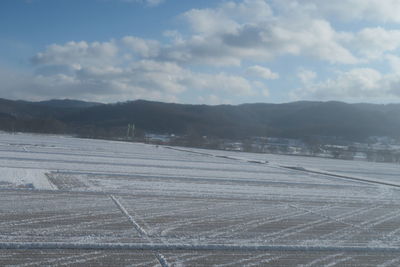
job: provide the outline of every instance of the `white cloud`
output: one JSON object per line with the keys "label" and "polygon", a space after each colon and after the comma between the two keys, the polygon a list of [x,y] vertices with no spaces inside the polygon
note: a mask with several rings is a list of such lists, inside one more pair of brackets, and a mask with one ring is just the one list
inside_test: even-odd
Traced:
{"label": "white cloud", "polygon": [[158,41],[152,40],[147,40],[133,36],[127,36],[123,38],[122,37],[122,42],[134,52],[138,54],[140,56],[146,58],[157,57],[159,53],[160,48],[160,44]]}
{"label": "white cloud", "polygon": [[262,22],[272,18],[272,10],[266,1],[262,0],[245,0],[239,3],[231,1],[221,3],[217,8],[197,9],[193,9],[184,13],[183,16],[189,24],[194,32],[208,35],[212,35],[222,33],[235,32],[238,27],[246,23],[250,24]]}
{"label": "white cloud", "polygon": [[197,99],[198,103],[203,104],[203,103],[207,103],[211,105],[231,104],[232,104],[231,101],[230,101],[227,99],[226,98],[222,99],[216,95],[214,94],[209,94],[211,95],[203,96],[199,96]]}
{"label": "white cloud", "polygon": [[192,31],[196,33],[201,34],[211,35],[219,33],[224,32],[234,31],[238,24],[220,9],[214,10],[216,9],[193,9],[185,13],[181,16],[188,22],[191,27]]}
{"label": "white cloud", "polygon": [[383,22],[393,22],[400,23],[400,18],[399,16],[400,12],[400,2],[396,0],[341,0],[340,3],[333,1],[326,1],[322,2],[317,0],[311,0],[319,9],[347,20],[369,20]]}
{"label": "white cloud", "polygon": [[400,57],[396,55],[391,54],[387,54],[384,59],[388,61],[391,68],[394,73],[400,73]]}
{"label": "white cloud", "polygon": [[76,42],[70,41],[64,45],[53,44],[47,47],[45,51],[37,54],[32,59],[32,63],[39,65],[69,65],[82,66],[98,64],[102,64],[106,62],[112,62],[115,58],[118,52],[118,48],[114,41],[100,43],[100,42],[87,43],[86,41]]}
{"label": "white cloud", "polygon": [[240,76],[233,75],[224,73],[219,73],[217,74],[193,74],[187,77],[186,83],[188,88],[193,88],[199,90],[212,90],[216,92],[222,92],[225,94],[240,96],[246,96],[254,94],[251,84],[248,80]]}
{"label": "white cloud", "polygon": [[360,31],[356,33],[347,40],[351,42],[350,45],[361,55],[359,56],[365,60],[363,61],[382,59],[383,54],[388,52],[392,52],[400,48],[400,30],[391,30],[385,29],[381,27],[376,27],[372,28],[365,28]]}
{"label": "white cloud", "polygon": [[269,97],[270,95],[270,90],[269,92],[268,88],[264,88],[262,91],[262,95],[265,97]]}
{"label": "white cloud", "polygon": [[[32,61],[35,67],[35,74],[26,76],[23,84],[16,84],[13,88],[14,96],[26,94],[32,99],[44,99],[53,97],[66,98],[74,98],[110,102],[141,98],[165,101],[179,101],[179,95],[188,90],[194,90],[198,95],[207,94],[224,94],[236,96],[254,94],[250,82],[243,77],[222,72],[217,72],[213,74],[195,72],[172,61],[160,60],[158,56],[160,44],[152,40],[146,40],[132,36],[128,36],[121,39],[103,43],[69,42],[63,45],[55,44],[49,46],[42,52],[33,57]],[[25,87],[30,89],[32,94],[27,94]]]}
{"label": "white cloud", "polygon": [[347,22],[356,20],[365,21],[388,22],[392,22],[399,23],[400,21],[399,13],[400,15],[400,2],[397,0],[348,0],[332,1],[310,0],[273,0],[275,4],[279,6],[281,10],[286,10],[287,12],[292,13],[297,10],[298,12],[310,14],[314,16],[329,15]]}
{"label": "white cloud", "polygon": [[213,9],[196,9],[186,12],[183,17],[191,27],[194,34],[181,41],[179,46],[171,47],[165,52],[166,58],[188,62],[198,61],[210,64],[227,65],[239,65],[244,60],[270,60],[282,55],[303,55],[310,56],[333,63],[355,64],[357,60],[350,51],[341,43],[343,34],[335,30],[327,20],[319,18],[274,15],[266,0],[248,0],[240,3],[226,2]]}
{"label": "white cloud", "polygon": [[[274,13],[266,0],[245,0],[241,2],[224,2],[215,8],[201,9],[194,9],[182,14],[183,19],[190,25],[193,32],[186,37],[176,31],[168,31],[166,35],[172,38],[172,43],[161,43],[155,40],[148,40],[132,36],[126,37],[121,41],[139,57],[157,60],[166,60],[184,64],[201,64],[217,66],[223,66],[227,65],[238,66],[245,60],[262,61],[271,60],[282,55],[309,56],[332,63],[354,64],[360,62],[351,52],[352,47],[346,47],[346,45],[358,48],[354,44],[371,43],[363,40],[371,40],[373,33],[367,31],[361,32],[357,38],[350,33],[337,32],[327,20],[305,16],[284,17]],[[71,42],[70,47],[66,47],[65,58],[69,58],[68,51],[72,49],[82,49],[84,54],[87,46],[94,45],[83,42],[77,43]],[[61,50],[56,44],[46,50],[47,57],[51,57],[51,50]],[[38,54],[36,60],[49,60],[44,55]],[[96,45],[102,46],[115,44],[111,42]],[[394,32],[389,32],[384,36],[389,36]],[[292,6],[293,10],[299,6]],[[61,51],[54,51],[59,55]],[[369,53],[366,48],[364,53]],[[379,48],[378,42],[375,46]]]}
{"label": "white cloud", "polygon": [[302,68],[297,72],[297,76],[303,84],[307,85],[314,81],[317,77],[317,73],[313,71]]}
{"label": "white cloud", "polygon": [[255,65],[248,68],[247,67],[246,73],[251,76],[268,80],[274,80],[279,78],[279,74],[271,71],[269,68],[267,68],[257,65]]}
{"label": "white cloud", "polygon": [[[337,19],[400,22],[400,0],[353,0],[331,1],[307,0],[244,0],[239,1],[222,1],[213,8],[192,9],[179,16],[187,26],[186,31],[170,30],[163,34],[169,41],[144,39],[136,36],[129,36],[106,42],[69,42],[65,44],[52,44],[32,58],[35,74],[26,76],[23,81],[38,91],[36,95],[100,99],[108,102],[118,100],[138,98],[178,101],[181,94],[189,91],[215,104],[222,95],[239,96],[270,95],[269,90],[261,80],[279,79],[279,74],[261,65],[283,58],[289,61],[293,59],[324,62],[338,70],[344,65],[352,65],[352,71],[340,71],[337,76],[321,82],[318,72],[300,68],[295,74],[303,87],[292,93],[301,98],[341,99],[363,97],[374,97],[400,95],[399,86],[400,58],[396,55],[400,47],[400,30],[371,25],[356,31],[335,29]],[[378,60],[391,66],[393,73],[383,74],[375,70],[372,64]],[[155,6],[161,4],[163,0],[121,0]],[[234,67],[249,66],[242,72],[247,78],[230,73]],[[194,71],[194,69],[207,70],[207,72]]]}
{"label": "white cloud", "polygon": [[353,102],[356,101],[358,102],[362,100],[375,102],[384,99],[396,98],[400,97],[400,74],[383,74],[374,69],[368,68],[358,68],[343,72],[339,72],[336,78],[331,78],[321,82],[306,82],[303,87],[292,92],[292,97],[296,99],[308,99],[331,100],[344,100]]}

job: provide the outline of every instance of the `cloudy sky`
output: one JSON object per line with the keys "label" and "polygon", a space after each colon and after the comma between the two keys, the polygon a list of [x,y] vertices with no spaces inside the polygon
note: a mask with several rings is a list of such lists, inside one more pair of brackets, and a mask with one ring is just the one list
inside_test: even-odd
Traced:
{"label": "cloudy sky", "polygon": [[194,1],[184,0],[0,0],[0,98],[35,100],[66,98],[105,102],[112,102],[143,99],[195,104],[246,103],[263,102],[278,103],[302,100],[336,100],[350,102],[368,102],[377,103],[400,102],[400,0],[233,0],[229,1],[209,0]]}

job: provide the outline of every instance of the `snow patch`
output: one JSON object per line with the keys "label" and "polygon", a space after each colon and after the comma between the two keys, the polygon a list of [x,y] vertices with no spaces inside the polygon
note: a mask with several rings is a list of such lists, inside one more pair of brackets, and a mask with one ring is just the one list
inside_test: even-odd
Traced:
{"label": "snow patch", "polygon": [[46,174],[48,171],[46,170],[34,169],[18,168],[0,167],[0,187],[4,186],[8,188],[23,188],[34,189],[51,190],[55,189],[54,185],[48,180]]}

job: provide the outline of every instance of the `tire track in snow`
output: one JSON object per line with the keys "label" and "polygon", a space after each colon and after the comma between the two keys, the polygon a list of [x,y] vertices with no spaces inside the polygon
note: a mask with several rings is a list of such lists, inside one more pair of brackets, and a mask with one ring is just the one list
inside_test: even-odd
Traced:
{"label": "tire track in snow", "polygon": [[[391,220],[400,216],[400,210],[396,210],[392,212],[388,214],[384,214],[380,216],[360,223],[356,229],[354,229],[355,227],[350,228],[346,228],[344,232],[339,234],[340,235],[335,235],[335,238],[339,237],[340,238],[344,238],[339,241],[339,243],[343,243],[344,241],[348,240],[355,235],[358,234],[363,231],[372,232],[374,232],[381,236],[382,233],[375,231],[371,228],[378,225]],[[387,238],[383,237],[378,237],[380,238],[375,241],[381,241],[385,243],[389,242],[390,244],[390,239],[388,242]]]}
{"label": "tire track in snow", "polygon": [[[290,219],[295,217],[302,216],[306,215],[310,213],[309,211],[304,211],[297,210],[284,214],[279,214],[278,216],[267,218],[263,218],[250,221],[242,222],[244,223],[234,225],[229,229],[221,233],[217,233],[213,235],[210,236],[213,237],[220,237],[224,234],[228,232],[233,232],[233,234],[229,236],[232,237],[237,237],[241,232],[242,231],[248,231],[266,224],[279,222],[280,221]],[[328,205],[326,206],[316,208],[316,211],[328,210],[336,207]]]}
{"label": "tire track in snow", "polygon": [[[262,235],[263,239],[265,237],[273,237],[268,239],[268,241],[273,241],[288,237],[292,235],[300,233],[304,231],[309,230],[315,227],[315,226],[319,226],[332,222],[324,218],[318,220],[310,222],[299,224],[301,225],[295,225],[291,227],[283,229],[279,231],[264,235]],[[355,215],[355,211],[349,211],[344,213],[343,213],[336,217],[336,219],[340,220],[342,219],[349,218]],[[374,208],[372,208],[366,207],[368,208],[360,209],[360,213],[364,213]],[[321,236],[320,239],[324,239]]]}
{"label": "tire track in snow", "polygon": [[[361,231],[373,232],[378,234],[382,234],[380,233],[367,227],[364,227],[357,224],[349,223],[343,220],[344,219],[349,218],[347,217],[335,217],[322,214],[315,212],[310,212],[312,213],[319,216],[327,219],[333,222],[341,223],[342,224],[347,225],[350,227],[359,229]],[[361,212],[361,214],[365,212],[362,211],[363,209],[360,209],[351,215],[356,215],[360,214],[360,210]],[[364,210],[370,211],[371,209],[370,210],[367,206]],[[297,207],[298,209],[303,210],[301,207]],[[296,206],[294,205],[289,205],[292,206]],[[335,232],[338,231],[340,230],[336,230]],[[379,205],[378,207],[375,208],[379,208]],[[304,210],[308,210],[306,209],[304,209]],[[344,213],[340,214],[343,215],[343,214]]]}
{"label": "tire track in snow", "polygon": [[[77,264],[84,263],[95,260],[108,257],[108,255],[96,255],[98,256],[86,257],[81,259],[66,261],[68,262],[59,263],[58,266],[69,266]],[[89,266],[91,266],[91,264],[86,265]]]}
{"label": "tire track in snow", "polygon": [[[84,229],[89,229],[87,228],[94,229],[98,229],[105,226],[109,225],[113,225],[121,223],[121,218],[112,218],[108,219],[105,219],[100,221],[92,222],[84,222],[76,224],[70,224],[66,227],[61,228],[60,230],[57,226],[49,228],[45,228],[46,232],[46,234],[55,234],[70,233],[71,230],[78,229],[81,231]],[[29,234],[29,230],[25,232]],[[114,232],[111,230],[109,230],[109,232]],[[40,234],[40,229],[38,229]]]}
{"label": "tire track in snow", "polygon": [[[246,207],[246,212],[238,212],[237,209],[228,212],[222,213],[213,214],[205,216],[201,216],[201,218],[197,217],[185,220],[181,220],[177,222],[172,222],[168,224],[163,226],[165,229],[161,231],[161,235],[167,235],[171,232],[180,228],[184,227],[193,223],[200,223],[204,222],[211,223],[216,222],[219,220],[224,219],[230,221],[252,215],[257,215],[264,211],[269,211],[270,207],[260,210],[256,210],[250,209]],[[207,231],[202,231],[200,235],[207,235],[207,236],[219,233],[219,229],[223,229],[226,232],[233,232],[229,230],[227,230],[233,227],[237,227],[237,223],[230,226],[226,226],[220,227],[216,229],[212,229]],[[258,219],[251,221],[252,222],[261,220],[265,220],[265,218]],[[230,206],[233,207],[237,206],[237,202]],[[223,208],[225,207],[220,207]]]}
{"label": "tire track in snow", "polygon": [[[221,212],[217,212],[218,210],[227,208],[236,207],[238,203],[233,203],[231,202],[222,204],[212,207],[209,206],[209,203],[205,203],[201,202],[197,207],[188,208],[186,203],[183,204],[183,207],[176,205],[172,206],[168,203],[163,212],[153,213],[149,216],[140,216],[144,220],[154,220],[161,217],[166,216],[170,216],[172,210],[177,213],[184,218],[177,221],[173,221],[163,224],[159,226],[154,226],[155,229],[151,231],[152,232],[148,234],[152,236],[157,233],[161,236],[165,235],[169,232],[179,228],[186,225],[189,225],[194,222],[198,222],[200,220],[197,216],[193,218],[187,218],[183,216],[194,213],[198,215],[201,212],[208,211],[206,212],[214,211],[212,215],[203,216],[202,219],[205,219],[219,217]],[[140,202],[139,204],[144,212],[155,207],[152,205],[160,205],[160,203],[152,203],[149,207],[145,206],[145,202],[142,206]],[[233,211],[230,213],[237,212],[238,211]]]}
{"label": "tire track in snow", "polygon": [[[43,223],[47,223],[55,221],[62,221],[68,219],[75,219],[88,217],[88,213],[86,211],[85,213],[65,214],[50,216],[36,218],[28,219],[24,219],[16,220],[1,222],[0,223],[1,226],[10,227],[20,226],[25,225]],[[96,216],[100,216],[104,215],[115,214],[111,212],[98,212],[100,213],[95,213]],[[114,213],[117,214],[117,212]]]}
{"label": "tire track in snow", "polygon": [[335,254],[326,256],[324,257],[318,258],[306,264],[302,264],[297,267],[308,267],[317,266],[321,266],[322,261],[323,262],[343,255],[343,253],[338,253],[340,254]]}
{"label": "tire track in snow", "polygon": [[398,264],[400,261],[400,257],[399,257],[392,259],[385,262],[379,265],[377,266],[379,267],[383,267],[396,266],[400,265]]}
{"label": "tire track in snow", "polygon": [[354,257],[351,256],[347,256],[349,257],[342,258],[331,262],[323,266],[328,267],[329,267],[337,265],[340,263],[342,263],[346,261],[350,260]]}
{"label": "tire track in snow", "polygon": [[[121,220],[117,221],[115,220],[113,221],[109,221],[93,224],[88,223],[82,224],[72,224],[67,227],[63,227],[61,230],[58,226],[44,228],[40,228],[19,230],[9,233],[7,233],[6,237],[11,238],[15,240],[21,240],[21,238],[28,240],[32,240],[32,236],[36,239],[44,239],[46,240],[50,237],[56,240],[76,239],[77,238],[85,238],[88,236],[82,236],[83,230],[88,229],[100,229],[105,226],[110,225],[114,225],[121,222]],[[118,235],[115,231],[110,230],[104,233],[109,235],[105,236],[96,235],[96,238],[100,239],[104,239],[112,234],[111,238],[121,237],[122,233]],[[80,231],[71,236],[71,231],[77,230]],[[59,236],[63,234],[69,234],[66,236]],[[134,236],[133,236],[132,238],[138,238]],[[126,237],[126,235],[123,236]]]}
{"label": "tire track in snow", "polygon": [[386,234],[384,234],[383,240],[389,240],[393,243],[400,240],[400,236],[398,234],[396,237],[396,234],[400,232],[400,228],[398,228]]}
{"label": "tire track in snow", "polygon": [[[325,239],[333,237],[337,238],[339,236],[348,236],[352,232],[355,230],[351,228],[355,228],[360,229],[367,231],[377,222],[381,220],[385,221],[388,219],[399,216],[398,211],[394,211],[389,214],[395,214],[387,218],[387,214],[382,215],[378,217],[371,218],[358,224],[354,224],[358,226],[359,227],[348,227],[344,229],[339,229],[330,233],[321,236],[322,239]],[[353,216],[356,216],[364,214],[366,212],[359,212],[364,209],[360,209],[353,214]],[[382,208],[380,205],[376,207],[365,210],[369,212],[373,210]],[[350,218],[352,217],[351,215]]]}
{"label": "tire track in snow", "polygon": [[140,267],[144,266],[145,267],[150,266],[154,266],[158,263],[159,263],[157,258],[156,258],[152,260],[148,260],[140,263],[129,264],[124,266],[125,267]]}
{"label": "tire track in snow", "polygon": [[258,255],[242,259],[238,260],[233,262],[225,263],[214,265],[214,267],[222,267],[236,265],[241,265],[243,266],[244,264],[264,257],[271,256],[270,254],[263,254],[265,253]]}
{"label": "tire track in snow", "polygon": [[[300,207],[296,205],[289,204],[289,206],[299,210],[309,211],[310,213],[326,219],[332,222],[335,222],[347,225],[353,227],[358,228],[362,228],[357,225],[356,225],[343,221],[340,217],[338,218],[333,217],[328,215],[322,214],[318,212],[313,211],[306,208]],[[365,230],[364,228],[361,229]]]}
{"label": "tire track in snow", "polygon": [[[170,256],[169,258],[173,260],[175,262],[177,262],[182,264],[187,263],[191,261],[195,261],[206,258],[207,258],[213,255],[210,253],[206,253],[202,255],[193,255],[193,253],[189,253],[186,255],[180,255]],[[175,264],[174,262],[175,266],[180,266],[176,263]],[[191,266],[187,264],[186,266]]]}
{"label": "tire track in snow", "polygon": [[262,260],[258,262],[252,263],[250,263],[242,266],[248,267],[255,266],[261,266],[265,264],[268,264],[273,261],[278,260],[284,257],[282,256],[275,256],[277,257],[273,257]]}
{"label": "tire track in snow", "polygon": [[42,260],[38,261],[25,263],[21,264],[13,265],[8,265],[11,266],[25,267],[32,266],[41,266],[45,265],[52,264],[64,261],[68,261],[81,258],[86,258],[87,256],[91,256],[100,254],[100,252],[92,252],[88,253],[83,253],[83,254],[67,256],[50,259],[46,260]]}

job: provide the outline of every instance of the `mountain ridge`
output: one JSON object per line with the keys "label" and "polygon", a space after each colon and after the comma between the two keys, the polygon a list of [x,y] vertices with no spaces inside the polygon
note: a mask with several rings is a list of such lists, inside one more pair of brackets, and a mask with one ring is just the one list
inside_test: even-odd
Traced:
{"label": "mountain ridge", "polygon": [[23,126],[24,122],[34,126],[33,121],[47,120],[52,122],[64,131],[71,133],[80,133],[89,129],[94,132],[102,132],[108,136],[124,134],[127,124],[134,123],[138,130],[145,132],[209,136],[221,138],[245,138],[253,136],[266,136],[300,138],[306,138],[312,136],[333,136],[353,140],[362,140],[370,136],[388,136],[400,139],[400,104],[371,104],[365,103],[349,104],[337,101],[302,101],[279,104],[260,103],[233,105],[201,105],[168,103],[144,100],[138,100],[108,104],[67,99],[55,99],[47,101],[35,102],[0,99],[0,124],[2,130],[8,130],[14,124],[14,130],[30,131]]}

